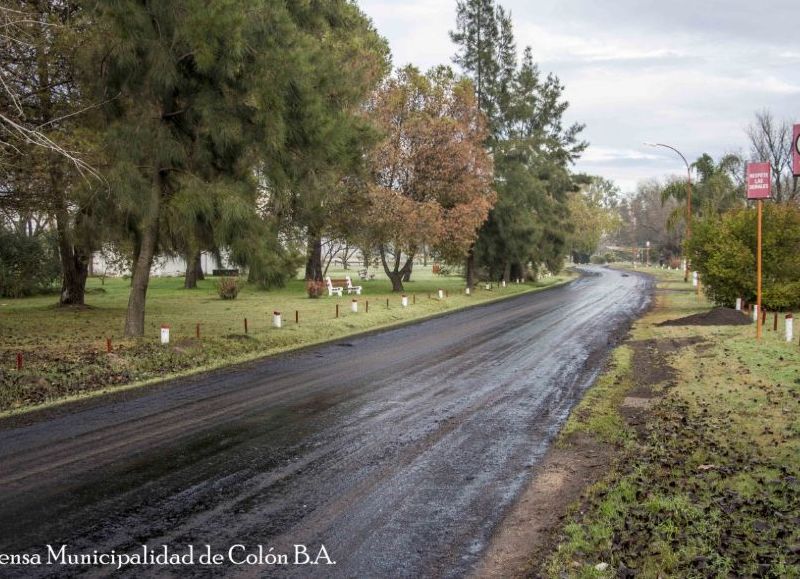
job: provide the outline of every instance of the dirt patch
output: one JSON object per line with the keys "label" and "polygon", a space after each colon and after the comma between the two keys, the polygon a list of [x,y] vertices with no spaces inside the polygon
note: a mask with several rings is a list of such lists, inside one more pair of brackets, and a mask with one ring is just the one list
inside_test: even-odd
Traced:
{"label": "dirt patch", "polygon": [[624,399],[622,404],[622,408],[640,408],[647,409],[651,407],[655,402],[652,397],[633,397],[629,396]]}
{"label": "dirt patch", "polygon": [[729,308],[719,307],[706,312],[695,314],[681,318],[664,321],[656,325],[661,326],[681,326],[698,325],[702,326],[723,325],[747,325],[751,323],[749,317],[742,312]]}
{"label": "dirt patch", "polygon": [[570,436],[567,447],[552,447],[535,471],[532,480],[493,538],[481,563],[474,572],[474,577],[495,578],[526,577],[555,546],[558,536],[552,531],[560,527],[568,506],[580,498],[585,488],[599,480],[608,472],[615,450],[612,445],[599,443],[589,436]]}

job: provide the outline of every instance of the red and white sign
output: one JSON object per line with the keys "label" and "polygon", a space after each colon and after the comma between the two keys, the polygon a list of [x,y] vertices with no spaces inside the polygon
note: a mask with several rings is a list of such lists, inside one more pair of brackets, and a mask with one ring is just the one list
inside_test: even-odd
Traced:
{"label": "red and white sign", "polygon": [[768,199],[771,195],[771,167],[769,162],[761,162],[759,163],[748,163],[746,168],[747,196],[748,199]]}
{"label": "red and white sign", "polygon": [[793,175],[800,177],[800,124],[795,124],[793,130],[792,148],[793,168]]}

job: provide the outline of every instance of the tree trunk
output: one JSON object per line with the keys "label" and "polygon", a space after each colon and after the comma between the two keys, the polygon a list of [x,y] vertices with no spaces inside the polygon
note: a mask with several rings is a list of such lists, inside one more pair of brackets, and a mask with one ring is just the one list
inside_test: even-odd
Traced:
{"label": "tree trunk", "polygon": [[323,281],[322,246],[321,236],[317,234],[309,233],[308,240],[308,246],[305,276],[305,281]]}
{"label": "tree trunk", "polygon": [[380,246],[379,251],[384,270],[387,276],[390,280],[392,284],[392,292],[404,292],[403,281],[404,273],[407,268],[410,272],[411,266],[410,264],[413,260],[413,255],[410,256],[404,266],[400,269],[400,257],[399,250],[395,258],[394,263],[394,267],[390,268],[386,258],[386,251],[384,246]]}
{"label": "tree trunk", "polygon": [[404,288],[402,278],[402,274],[399,272],[390,271],[386,273],[392,284],[392,292],[398,293],[404,291]]}
{"label": "tree trunk", "polygon": [[474,288],[475,280],[475,265],[474,244],[469,248],[466,260],[465,274],[467,287],[471,290]]}
{"label": "tree trunk", "polygon": [[60,184],[55,180],[56,176],[51,171],[51,179],[54,192],[61,206],[56,209],[56,229],[62,275],[62,282],[59,300],[59,306],[83,306],[85,302],[85,290],[88,273],[91,252],[72,242],[69,227],[69,217],[65,202],[60,192]]}
{"label": "tree trunk", "polygon": [[511,264],[510,262],[506,262],[504,266],[503,275],[503,282],[504,280],[507,284],[510,282],[511,274]]}
{"label": "tree trunk", "polygon": [[197,261],[199,261],[199,250],[198,252],[185,254],[184,258],[186,265],[184,284],[184,289],[196,289],[198,280],[197,273]]}
{"label": "tree trunk", "polygon": [[141,243],[138,249],[138,256],[134,269],[125,324],[124,334],[128,337],[139,337],[144,335],[145,305],[150,273],[156,246],[158,230],[158,218],[152,218],[151,222],[145,228],[141,236]]}
{"label": "tree trunk", "polygon": [[85,291],[88,274],[89,254],[81,248],[72,246],[63,236],[60,230],[58,236],[59,251],[62,269],[62,283],[59,301],[59,306],[81,306],[85,304]]}
{"label": "tree trunk", "polygon": [[413,267],[413,261],[409,260],[401,271],[402,275],[402,282],[408,282],[411,280],[411,276]]}
{"label": "tree trunk", "polygon": [[201,281],[205,280],[205,276],[202,267],[201,253],[202,252],[198,251],[195,257],[194,267],[195,269],[195,276],[197,281]]}
{"label": "tree trunk", "polygon": [[167,185],[161,170],[156,168],[153,185],[151,192],[149,212],[145,218],[134,249],[135,258],[124,331],[125,337],[140,337],[144,335],[144,330],[146,295],[149,283],[150,272],[158,242],[160,207],[162,195],[166,192]]}
{"label": "tree trunk", "polygon": [[70,255],[65,257],[62,253],[62,262],[63,274],[59,305],[62,306],[74,305],[81,306],[85,304],[85,291],[88,274],[88,259],[85,253],[76,247]]}
{"label": "tree trunk", "polygon": [[131,277],[130,286],[133,287],[133,281],[135,276],[137,264],[139,260],[141,244],[141,237],[138,232],[135,232],[133,236],[133,253],[131,263]]}

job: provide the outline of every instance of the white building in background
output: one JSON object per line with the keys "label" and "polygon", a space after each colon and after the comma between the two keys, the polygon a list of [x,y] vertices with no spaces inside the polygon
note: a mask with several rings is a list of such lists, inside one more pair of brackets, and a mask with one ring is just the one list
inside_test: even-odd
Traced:
{"label": "white building in background", "polygon": [[[120,265],[123,261],[115,259],[115,255],[105,252],[93,252],[89,270],[91,275],[114,277],[131,276],[130,268],[125,265]],[[184,258],[176,256],[155,256],[150,274],[155,277],[176,277],[185,275],[187,265]],[[206,252],[201,252],[201,267],[204,275],[212,275],[214,270],[227,269],[239,269],[227,260],[226,255],[222,255],[222,263],[218,262],[214,255]]]}

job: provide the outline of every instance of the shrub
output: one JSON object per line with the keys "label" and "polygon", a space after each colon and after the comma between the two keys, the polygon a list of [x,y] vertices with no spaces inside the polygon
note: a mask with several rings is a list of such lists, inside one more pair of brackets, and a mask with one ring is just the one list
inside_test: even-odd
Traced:
{"label": "shrub", "polygon": [[[707,293],[716,304],[731,306],[739,296],[752,303],[756,297],[756,211],[752,208],[729,211],[720,217],[704,219],[697,223],[687,247],[692,266],[700,272]],[[800,209],[787,204],[770,203],[764,204],[763,235],[763,306],[771,311],[800,308],[800,215]]]}
{"label": "shrub", "polygon": [[0,228],[0,296],[14,298],[40,293],[50,290],[60,274],[60,263],[54,235],[50,233],[29,236],[19,232]]}
{"label": "shrub", "polygon": [[315,280],[306,280],[306,288],[309,298],[319,298],[325,293],[326,289],[326,284],[323,282]]}
{"label": "shrub", "polygon": [[217,288],[220,298],[226,300],[231,300],[236,298],[241,288],[241,284],[239,278],[235,277],[222,277],[217,282]]}

